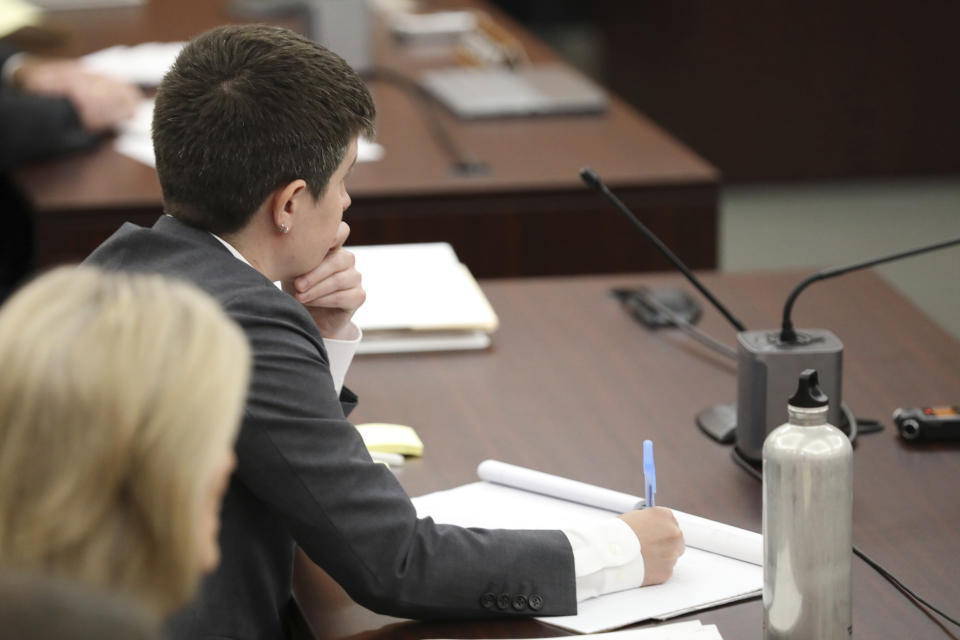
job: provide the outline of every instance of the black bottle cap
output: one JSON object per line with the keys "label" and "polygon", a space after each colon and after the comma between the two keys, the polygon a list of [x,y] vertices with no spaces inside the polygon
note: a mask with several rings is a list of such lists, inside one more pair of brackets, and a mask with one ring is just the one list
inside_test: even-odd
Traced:
{"label": "black bottle cap", "polygon": [[800,408],[819,408],[828,406],[828,398],[822,391],[819,386],[818,375],[816,369],[806,369],[800,374],[798,387],[796,393],[788,401],[789,405]]}

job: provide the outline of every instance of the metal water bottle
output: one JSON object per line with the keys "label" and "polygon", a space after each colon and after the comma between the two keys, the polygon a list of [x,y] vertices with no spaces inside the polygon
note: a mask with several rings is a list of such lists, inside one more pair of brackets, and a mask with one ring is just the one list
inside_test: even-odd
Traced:
{"label": "metal water bottle", "polygon": [[816,370],[808,369],[801,374],[797,391],[788,403],[788,422],[773,430],[765,440],[762,453],[763,462],[764,618],[764,640],[848,640],[852,635],[852,598],[851,585],[853,473],[851,443],[841,431],[827,422],[828,399],[819,388]]}

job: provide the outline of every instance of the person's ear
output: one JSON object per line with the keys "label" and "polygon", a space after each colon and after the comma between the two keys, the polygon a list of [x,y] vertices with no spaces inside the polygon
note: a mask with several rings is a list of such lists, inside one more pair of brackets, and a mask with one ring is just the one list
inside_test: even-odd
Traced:
{"label": "person's ear", "polygon": [[293,229],[297,218],[298,208],[303,198],[308,192],[306,182],[302,179],[296,179],[275,191],[272,197],[270,211],[275,230],[280,234],[287,234]]}

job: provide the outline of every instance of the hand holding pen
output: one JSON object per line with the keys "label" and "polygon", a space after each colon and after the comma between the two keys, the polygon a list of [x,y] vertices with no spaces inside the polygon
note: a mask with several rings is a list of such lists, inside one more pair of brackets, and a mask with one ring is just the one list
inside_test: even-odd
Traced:
{"label": "hand holding pen", "polygon": [[619,516],[633,529],[640,543],[644,564],[644,575],[643,586],[663,583],[672,575],[674,564],[686,549],[682,533],[672,512],[668,509],[655,506],[656,477],[651,440],[644,443],[644,462],[645,508],[632,511]]}

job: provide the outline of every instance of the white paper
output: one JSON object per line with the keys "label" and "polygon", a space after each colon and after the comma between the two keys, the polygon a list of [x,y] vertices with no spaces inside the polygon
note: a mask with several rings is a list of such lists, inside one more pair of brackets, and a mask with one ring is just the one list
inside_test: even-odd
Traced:
{"label": "white paper", "polygon": [[428,13],[399,13],[392,16],[390,23],[391,29],[395,35],[402,37],[429,37],[461,35],[475,29],[477,24],[476,16],[470,11],[436,11]]}
{"label": "white paper", "polygon": [[153,99],[144,99],[138,106],[132,118],[122,125],[114,142],[114,147],[116,151],[153,168],[156,164],[151,133],[152,120],[154,103]]}
{"label": "white paper", "polygon": [[[716,625],[704,625],[698,620],[693,620],[645,628],[586,635],[579,636],[579,638],[593,640],[722,640]],[[543,640],[567,640],[569,636],[541,639]]]}
{"label": "white paper", "polygon": [[151,87],[158,86],[163,77],[173,64],[186,42],[151,42],[132,46],[118,45],[89,54],[81,58],[81,63],[89,71],[111,76],[135,84]]}
{"label": "white paper", "polygon": [[[700,609],[761,594],[763,579],[762,563],[747,562],[701,549],[691,543],[707,546],[747,541],[748,555],[752,554],[754,546],[758,547],[762,558],[762,538],[758,534],[725,525],[675,511],[687,543],[687,550],[677,563],[672,577],[664,584],[610,594],[580,602],[577,615],[539,618],[544,622],[582,633],[594,633],[627,625],[647,619],[665,619]],[[419,517],[432,516],[437,522],[492,529],[560,529],[577,527],[592,520],[615,517],[620,509],[608,510],[486,481],[480,481],[413,499]]]}
{"label": "white paper", "polygon": [[724,557],[689,547],[675,565],[673,574],[669,580],[662,584],[608,594],[579,603],[577,615],[539,618],[542,622],[583,633],[591,633],[620,627],[647,619],[667,619],[701,609],[762,594],[763,576],[762,567]]}

